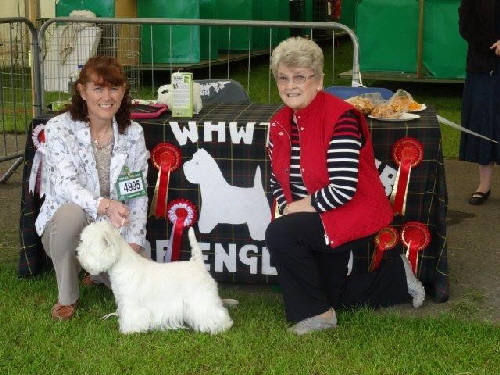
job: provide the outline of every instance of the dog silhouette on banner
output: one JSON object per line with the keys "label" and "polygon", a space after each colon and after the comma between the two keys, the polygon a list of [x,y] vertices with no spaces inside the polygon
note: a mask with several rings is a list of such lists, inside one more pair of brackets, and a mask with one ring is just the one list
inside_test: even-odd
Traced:
{"label": "dog silhouette on banner", "polygon": [[183,167],[184,175],[189,182],[200,185],[201,204],[198,228],[201,233],[210,233],[218,224],[247,225],[252,240],[264,240],[266,228],[271,220],[271,211],[262,183],[260,166],[256,168],[253,187],[247,188],[232,186],[225,180],[217,163],[205,149],[200,148],[193,155],[192,159],[184,163]]}

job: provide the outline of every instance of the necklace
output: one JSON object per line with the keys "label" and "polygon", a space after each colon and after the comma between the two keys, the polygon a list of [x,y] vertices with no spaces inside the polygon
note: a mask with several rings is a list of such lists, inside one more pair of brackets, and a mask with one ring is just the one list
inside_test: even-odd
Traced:
{"label": "necklace", "polygon": [[92,136],[92,138],[94,143],[97,150],[109,149],[113,142],[113,134],[112,132],[108,140],[104,143],[100,143],[97,138],[98,137]]}
{"label": "necklace", "polygon": [[100,144],[96,137],[95,139],[94,137],[94,142],[97,149],[100,150],[107,149],[112,145],[113,137],[111,136],[108,141],[104,144]]}

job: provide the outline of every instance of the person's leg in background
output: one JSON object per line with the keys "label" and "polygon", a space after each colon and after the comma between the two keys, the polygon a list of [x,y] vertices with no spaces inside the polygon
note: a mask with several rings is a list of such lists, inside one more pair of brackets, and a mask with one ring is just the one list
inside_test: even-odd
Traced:
{"label": "person's leg in background", "polygon": [[73,317],[76,307],[76,303],[79,297],[79,284],[78,275],[80,270],[80,266],[76,256],[76,249],[79,243],[79,238],[83,229],[88,223],[86,215],[80,206],[73,204],[65,204],[59,208],[51,219],[47,224],[42,237],[42,243],[47,254],[51,258],[53,263],[57,281],[58,293],[58,302],[53,308],[51,313],[53,318],[60,321],[70,319]]}
{"label": "person's leg in background", "polygon": [[486,193],[486,192],[490,191],[494,165],[494,163],[493,162],[488,165],[479,165],[479,172],[480,182],[479,186],[477,190],[478,191]]}

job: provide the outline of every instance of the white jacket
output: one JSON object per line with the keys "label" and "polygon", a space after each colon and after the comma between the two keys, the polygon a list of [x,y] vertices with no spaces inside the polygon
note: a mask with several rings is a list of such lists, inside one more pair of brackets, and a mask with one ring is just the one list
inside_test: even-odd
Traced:
{"label": "white jacket", "polygon": [[[97,208],[101,198],[97,168],[91,142],[89,123],[85,122],[72,120],[70,114],[66,112],[51,119],[47,123],[45,129],[46,146],[43,167],[43,171],[45,190],[45,198],[36,221],[36,232],[41,236],[47,223],[62,204],[75,203],[82,207],[91,221],[107,220],[106,215],[97,215]],[[118,134],[118,124],[113,119],[113,128],[115,141],[111,159],[110,172],[110,199],[117,199],[116,181],[125,165],[132,172],[142,171],[145,185],[147,176],[149,152],[146,148],[142,127],[137,123],[132,121],[130,126],[125,130],[125,134]],[[147,195],[124,202],[130,210],[130,225],[123,227],[122,234],[127,242],[144,246],[145,242],[147,214]]]}

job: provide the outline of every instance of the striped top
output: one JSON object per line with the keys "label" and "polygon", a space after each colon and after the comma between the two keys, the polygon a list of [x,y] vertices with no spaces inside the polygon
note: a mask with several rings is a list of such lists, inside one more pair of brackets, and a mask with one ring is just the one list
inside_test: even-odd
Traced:
{"label": "striped top", "polygon": [[[339,119],[332,136],[327,152],[327,165],[329,177],[329,185],[313,193],[311,203],[317,212],[324,212],[343,205],[353,198],[357,188],[359,156],[363,141],[358,118],[354,111],[346,111]],[[306,197],[308,193],[304,185],[300,169],[300,155],[299,134],[295,117],[292,122],[291,133],[290,182],[292,195],[294,200]],[[281,187],[276,180],[274,173],[271,173],[270,182],[270,189],[277,203],[281,214],[286,204],[286,200]],[[269,144],[271,156],[273,145]]]}

